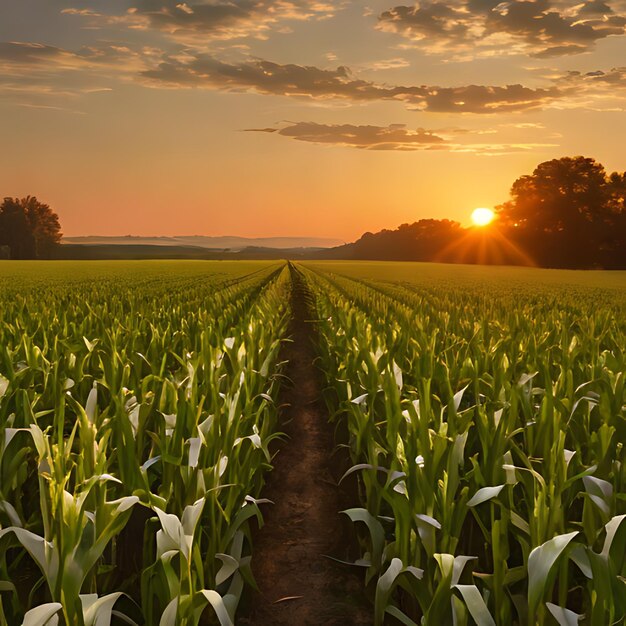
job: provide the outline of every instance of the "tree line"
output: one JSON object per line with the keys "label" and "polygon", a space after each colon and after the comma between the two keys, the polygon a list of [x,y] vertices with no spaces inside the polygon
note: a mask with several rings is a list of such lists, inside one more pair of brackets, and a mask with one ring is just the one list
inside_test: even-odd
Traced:
{"label": "tree line", "polygon": [[[545,267],[626,269],[626,173],[608,173],[602,164],[591,158],[576,156],[551,160],[539,164],[532,173],[518,178],[511,187],[509,200],[496,207],[496,218],[490,226],[483,228],[465,228],[455,221],[446,219],[426,219],[391,230],[365,234],[356,242],[316,253],[316,258],[462,262],[469,263],[524,264]],[[54,257],[61,238],[61,228],[58,215],[47,205],[29,196],[23,199],[6,197],[0,207],[0,256],[16,259],[47,258]]]}
{"label": "tree line", "polygon": [[541,267],[626,269],[626,173],[607,173],[603,165],[591,158],[576,156],[546,161],[537,166],[532,174],[521,176],[512,185],[509,200],[495,208],[496,218],[491,225],[481,228],[465,228],[455,221],[444,219],[424,219],[411,224],[404,224],[396,229],[364,234],[358,241],[321,253],[324,258],[455,262],[495,264],[532,265]]}

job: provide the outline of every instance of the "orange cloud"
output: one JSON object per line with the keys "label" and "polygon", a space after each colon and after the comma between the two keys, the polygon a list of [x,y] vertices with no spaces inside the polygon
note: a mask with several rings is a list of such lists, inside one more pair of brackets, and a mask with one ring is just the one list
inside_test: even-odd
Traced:
{"label": "orange cloud", "polygon": [[527,54],[540,58],[576,54],[592,50],[596,41],[612,36],[620,36],[626,34],[626,7],[623,0],[593,0],[576,4],[562,0],[453,0],[449,2],[431,1],[409,6],[401,5],[393,7],[379,15],[378,26],[381,31],[396,33],[414,43],[416,47],[430,53],[451,55],[470,58],[477,56]]}
{"label": "orange cloud", "polygon": [[90,25],[95,27],[104,24],[121,24],[134,29],[144,30],[153,29],[164,33],[176,41],[190,43],[205,43],[212,40],[230,40],[250,37],[260,39],[266,39],[270,31],[281,26],[284,22],[314,19],[326,19],[333,16],[341,7],[341,3],[326,3],[313,0],[239,0],[233,3],[226,0],[207,3],[201,2],[170,0],[139,0],[131,3],[126,12],[119,14],[111,14],[101,11],[74,8],[66,9],[62,13],[84,17]]}
{"label": "orange cloud", "polygon": [[[498,114],[555,108],[585,108],[595,110],[622,110],[621,95],[626,85],[626,67],[606,71],[557,73],[543,78],[549,83],[544,87],[530,87],[519,84],[499,85],[464,85],[448,87],[435,85],[416,85],[394,86],[360,78],[344,65],[331,69],[294,64],[281,64],[257,58],[248,58],[238,61],[228,61],[188,48],[180,48],[174,53],[168,54],[155,47],[133,47],[117,43],[101,42],[72,51],[36,43],[22,42],[0,42],[0,85],[5,99],[18,93],[63,96],[109,89],[116,81],[137,82],[153,88],[192,88],[254,93],[317,100],[360,102],[397,101],[415,111],[442,113],[475,114]],[[43,101],[36,104],[52,104]]]}
{"label": "orange cloud", "polygon": [[533,89],[520,85],[493,86],[471,85],[451,88],[425,85],[415,86],[394,86],[378,85],[370,81],[354,77],[347,67],[341,66],[331,70],[293,64],[283,65],[264,60],[257,59],[236,63],[225,62],[208,55],[197,55],[190,60],[166,59],[155,69],[142,72],[142,76],[153,86],[188,87],[233,90],[248,90],[263,94],[322,99],[345,99],[355,101],[395,100],[404,102],[417,110],[436,112],[482,113],[511,112],[541,107],[562,95],[555,87]]}
{"label": "orange cloud", "polygon": [[511,143],[486,143],[466,141],[460,144],[456,137],[470,133],[462,129],[444,129],[432,131],[421,128],[415,130],[407,129],[405,125],[397,124],[385,126],[342,124],[322,124],[311,122],[298,122],[289,124],[281,128],[269,128],[249,129],[245,132],[255,132],[274,133],[297,140],[312,143],[349,147],[370,150],[416,151],[417,150],[444,150],[452,152],[474,153],[492,156],[539,148],[551,147],[555,144]]}

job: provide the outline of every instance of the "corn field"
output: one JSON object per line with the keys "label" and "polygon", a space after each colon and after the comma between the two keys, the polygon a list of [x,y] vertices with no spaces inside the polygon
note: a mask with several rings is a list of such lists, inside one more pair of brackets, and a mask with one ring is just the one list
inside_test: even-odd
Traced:
{"label": "corn field", "polygon": [[188,263],[173,266],[165,263],[67,264],[67,270],[43,263],[35,267],[13,265],[0,281],[0,624],[102,626],[108,623],[190,625],[213,618],[223,625],[232,623],[244,583],[251,582],[248,520],[260,516],[258,495],[270,460],[268,445],[275,434],[278,351],[286,330],[288,279],[283,264],[225,263]]}
{"label": "corn field", "polygon": [[344,512],[354,522],[363,546],[362,558],[356,562],[375,591],[374,623],[379,626],[391,617],[403,624],[556,625],[588,624],[594,626],[626,623],[626,390],[626,300],[623,279],[613,289],[590,286],[606,279],[606,275],[477,268],[456,269],[422,265],[407,282],[396,279],[410,264],[363,264],[327,263],[303,269],[317,305],[320,362],[327,379],[326,400],[334,419],[346,421],[353,467],[347,473],[359,473],[363,505]]}
{"label": "corn field", "polygon": [[339,445],[347,450],[352,464],[343,479],[358,481],[358,501],[341,515],[350,518],[361,555],[351,566],[360,568],[372,599],[372,624],[603,626],[626,623],[626,278],[623,273],[544,272],[506,268],[459,268],[422,264],[230,262],[2,263],[0,278],[0,625],[66,626],[235,624],[243,591],[254,587],[252,527],[262,523],[264,474],[273,466],[274,441],[279,437],[278,392],[288,366],[279,359],[290,317],[291,271],[299,272],[310,293],[311,334],[325,382],[324,399],[330,416],[348,435]]}

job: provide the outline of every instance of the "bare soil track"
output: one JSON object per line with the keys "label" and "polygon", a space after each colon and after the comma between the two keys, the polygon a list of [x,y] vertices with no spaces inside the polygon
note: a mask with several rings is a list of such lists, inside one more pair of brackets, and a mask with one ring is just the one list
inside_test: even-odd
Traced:
{"label": "bare soil track", "polygon": [[264,507],[265,526],[256,534],[254,542],[253,569],[260,591],[252,598],[250,614],[238,623],[259,626],[347,626],[371,626],[373,612],[363,592],[363,570],[334,562],[329,556],[346,559],[350,550],[350,522],[338,512],[355,505],[355,497],[336,484],[348,461],[335,450],[334,433],[321,397],[322,382],[319,370],[315,366],[313,313],[305,283],[297,269],[290,265],[292,284],[292,318],[290,334],[293,341],[285,344],[283,356],[289,362],[285,372],[290,381],[283,384],[280,401],[283,405],[280,428],[289,438],[281,442],[263,495],[276,503]]}

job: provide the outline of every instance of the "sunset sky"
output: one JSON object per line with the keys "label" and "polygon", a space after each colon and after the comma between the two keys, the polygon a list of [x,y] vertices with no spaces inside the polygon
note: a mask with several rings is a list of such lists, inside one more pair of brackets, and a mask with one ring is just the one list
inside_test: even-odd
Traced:
{"label": "sunset sky", "polygon": [[401,4],[396,0],[326,2],[322,0],[66,0],[2,0],[0,7],[0,195],[35,195],[58,211],[65,235],[311,235],[353,240],[360,234],[428,217],[456,219],[467,225],[473,208],[503,203],[513,180],[549,158],[581,154],[599,159],[609,170],[626,170],[626,0],[554,1],[455,0]]}

